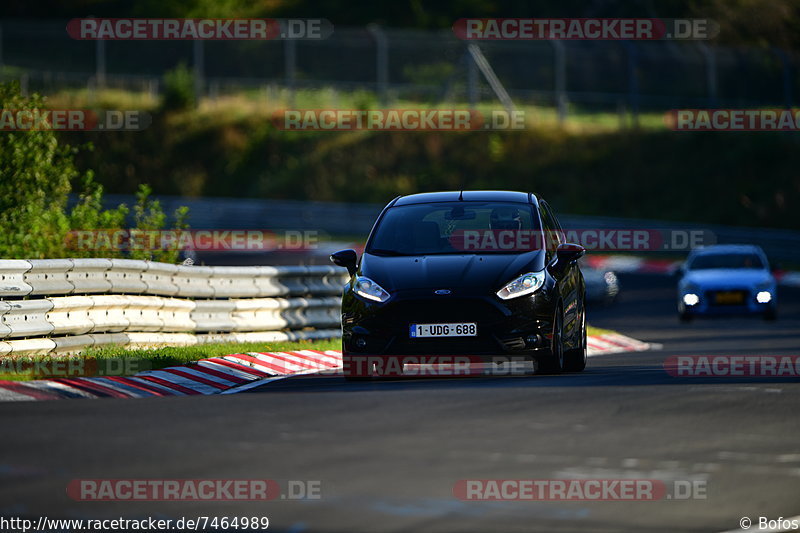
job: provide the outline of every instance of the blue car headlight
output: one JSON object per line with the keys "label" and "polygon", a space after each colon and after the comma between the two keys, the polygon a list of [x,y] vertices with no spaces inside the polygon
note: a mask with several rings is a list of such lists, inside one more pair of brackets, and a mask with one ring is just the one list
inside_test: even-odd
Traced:
{"label": "blue car headlight", "polygon": [[682,285],[680,289],[680,297],[683,303],[687,306],[694,306],[699,304],[701,291],[699,286],[694,283],[689,282]]}
{"label": "blue car headlight", "polygon": [[756,285],[755,289],[756,297],[756,302],[760,304],[767,304],[773,301],[775,295],[776,289],[774,281],[769,280],[767,281]]}

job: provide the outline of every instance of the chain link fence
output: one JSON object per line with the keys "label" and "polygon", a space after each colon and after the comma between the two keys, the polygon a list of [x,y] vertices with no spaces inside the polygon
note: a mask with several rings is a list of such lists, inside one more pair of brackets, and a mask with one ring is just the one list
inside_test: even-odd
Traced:
{"label": "chain link fence", "polygon": [[[66,32],[66,21],[0,20],[0,71],[4,79],[19,79],[24,90],[48,94],[70,88],[118,88],[158,95],[163,89],[163,75],[182,62],[197,72],[196,89],[207,98],[252,91],[266,103],[280,95],[291,100],[298,89],[325,89],[331,91],[333,103],[339,92],[365,91],[365,106],[413,100],[435,104],[497,102],[497,95],[468,52],[467,42],[458,39],[450,30],[430,31],[371,27],[359,28],[336,27],[332,37],[323,40],[227,41],[73,41]],[[570,105],[589,110],[640,110],[679,107],[714,107],[791,106],[798,96],[800,57],[794,52],[768,48],[735,48],[716,46],[713,42],[635,41],[495,41],[475,43],[516,105],[557,106],[564,115]]]}

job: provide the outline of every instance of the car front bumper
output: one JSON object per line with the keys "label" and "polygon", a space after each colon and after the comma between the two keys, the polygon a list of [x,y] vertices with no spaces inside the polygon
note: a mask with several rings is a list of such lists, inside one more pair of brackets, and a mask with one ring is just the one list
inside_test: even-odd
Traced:
{"label": "car front bumper", "polygon": [[[765,289],[747,288],[726,288],[724,289],[703,289],[691,291],[684,291],[678,294],[678,309],[680,313],[691,315],[729,315],[760,314],[776,310],[777,304],[776,290],[772,289],[765,290],[771,294],[770,302],[762,303],[757,301],[757,294]],[[717,292],[738,292],[742,294],[741,303],[715,303]],[[698,303],[694,305],[687,305],[684,301],[685,294],[691,292],[699,297]]]}
{"label": "car front bumper", "polygon": [[[414,290],[394,294],[386,303],[368,302],[347,291],[343,299],[342,327],[343,331],[343,349],[346,354],[392,355],[451,354],[483,355],[488,356],[508,354],[534,354],[550,347],[555,303],[545,291],[509,300],[501,300],[495,296],[477,297],[455,294],[444,296],[431,296],[431,290]],[[477,335],[468,337],[411,338],[410,324],[454,323],[469,322],[477,324]]]}

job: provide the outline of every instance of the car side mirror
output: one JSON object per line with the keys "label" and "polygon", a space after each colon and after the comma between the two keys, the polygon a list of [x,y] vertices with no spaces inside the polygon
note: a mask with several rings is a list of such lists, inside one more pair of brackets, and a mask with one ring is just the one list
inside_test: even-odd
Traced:
{"label": "car side mirror", "polygon": [[357,267],[358,256],[356,251],[351,249],[343,250],[334,253],[329,257],[332,263],[338,266],[346,268],[351,276],[356,273]]}
{"label": "car side mirror", "polygon": [[586,251],[584,247],[578,244],[570,243],[564,243],[557,247],[555,260],[549,264],[548,269],[552,275],[559,276],[565,272],[568,266],[576,262],[580,257],[584,256]]}

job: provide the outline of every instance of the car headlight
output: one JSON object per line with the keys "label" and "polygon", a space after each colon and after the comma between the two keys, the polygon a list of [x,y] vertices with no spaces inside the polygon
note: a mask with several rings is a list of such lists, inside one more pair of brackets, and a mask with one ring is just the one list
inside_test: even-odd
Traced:
{"label": "car headlight", "polygon": [[385,302],[390,298],[390,294],[374,281],[364,276],[358,276],[355,281],[353,288],[356,294],[367,299],[379,302]]}
{"label": "car headlight", "polygon": [[690,292],[687,292],[683,297],[683,301],[685,305],[690,306],[694,306],[698,304],[700,300],[698,295]]}
{"label": "car headlight", "polygon": [[544,272],[529,272],[508,283],[496,293],[499,298],[506,300],[530,294],[536,291],[543,285],[545,278]]}

